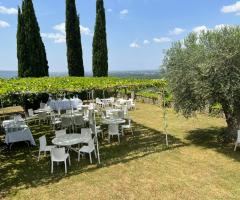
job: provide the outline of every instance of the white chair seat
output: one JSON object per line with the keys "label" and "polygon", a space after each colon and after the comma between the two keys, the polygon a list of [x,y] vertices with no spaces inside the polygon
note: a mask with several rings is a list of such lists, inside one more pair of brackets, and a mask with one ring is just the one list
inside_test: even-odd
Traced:
{"label": "white chair seat", "polygon": [[47,151],[51,151],[52,148],[56,148],[55,147],[54,145],[48,145],[50,146],[46,146],[44,150]]}
{"label": "white chair seat", "polygon": [[82,149],[81,147],[79,151],[83,153],[88,153],[94,151],[94,148],[90,148],[89,146],[83,146]]}
{"label": "white chair seat", "polygon": [[61,159],[54,158],[54,161],[57,162],[62,162],[63,160],[64,158],[64,160],[68,158],[69,156],[69,154],[67,153],[64,155],[62,155]]}
{"label": "white chair seat", "polygon": [[126,129],[130,129],[132,127],[129,125],[122,125],[122,128]]}

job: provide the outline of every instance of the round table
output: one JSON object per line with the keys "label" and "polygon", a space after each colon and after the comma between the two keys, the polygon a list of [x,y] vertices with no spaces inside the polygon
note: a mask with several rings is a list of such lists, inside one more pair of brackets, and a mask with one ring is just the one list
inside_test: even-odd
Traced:
{"label": "round table", "polygon": [[82,134],[66,134],[66,135],[58,137],[53,139],[52,142],[55,145],[60,146],[64,146],[69,147],[73,145],[76,145],[82,143],[87,143],[89,142],[89,138],[85,138],[80,135]]}

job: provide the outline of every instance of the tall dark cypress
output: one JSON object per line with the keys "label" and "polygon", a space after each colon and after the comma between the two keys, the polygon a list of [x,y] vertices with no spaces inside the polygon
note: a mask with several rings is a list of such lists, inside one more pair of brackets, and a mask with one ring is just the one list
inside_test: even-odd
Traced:
{"label": "tall dark cypress", "polygon": [[67,56],[68,66],[69,76],[84,76],[84,69],[82,53],[81,35],[80,30],[80,22],[79,17],[77,14],[75,0],[66,0],[66,34],[67,52]]}
{"label": "tall dark cypress", "polygon": [[21,29],[19,23],[18,26],[17,42],[18,48],[17,46],[18,52],[18,61],[20,70],[19,75],[21,77],[39,77],[48,76],[48,63],[46,55],[45,47],[40,34],[40,30],[35,13],[33,5],[32,0],[23,0],[22,5],[22,14],[19,10],[20,17],[18,22],[21,24]]}
{"label": "tall dark cypress", "polygon": [[97,0],[96,5],[96,21],[94,34],[93,43],[93,55],[92,59],[93,71],[93,76],[96,77],[107,77],[108,75],[108,56],[107,41],[106,26],[106,22],[104,4],[103,0]]}
{"label": "tall dark cypress", "polygon": [[18,18],[17,35],[17,49],[18,67],[18,76],[21,77],[26,77],[27,73],[28,75],[27,68],[28,64],[27,49],[25,45],[25,36],[24,25],[23,21],[22,14],[20,7],[18,9]]}

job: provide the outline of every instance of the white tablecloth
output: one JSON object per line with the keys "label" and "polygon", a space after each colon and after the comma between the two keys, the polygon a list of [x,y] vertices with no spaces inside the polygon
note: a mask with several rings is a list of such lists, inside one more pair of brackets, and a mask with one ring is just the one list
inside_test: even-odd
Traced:
{"label": "white tablecloth", "polygon": [[34,139],[30,130],[27,126],[25,129],[24,127],[24,129],[13,132],[7,132],[5,138],[5,143],[8,144],[9,144],[22,141],[28,141],[33,145],[35,146],[36,145]]}
{"label": "white tablecloth", "polygon": [[55,100],[51,100],[49,104],[49,105],[52,109],[57,111],[58,110],[68,110],[72,108],[75,109],[77,109],[78,106],[82,104],[82,100],[75,98],[76,99],[71,99]]}

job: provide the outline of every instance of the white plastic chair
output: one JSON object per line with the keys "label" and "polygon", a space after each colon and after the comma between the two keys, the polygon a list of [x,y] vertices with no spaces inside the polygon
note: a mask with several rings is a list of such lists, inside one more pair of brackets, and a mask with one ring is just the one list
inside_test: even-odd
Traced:
{"label": "white plastic chair", "polygon": [[63,136],[67,134],[66,131],[66,129],[62,129],[64,130],[59,130],[55,131],[55,134],[56,138]]}
{"label": "white plastic chair", "polygon": [[103,131],[99,128],[102,128],[100,126],[96,126],[96,122],[91,123],[93,124],[89,124],[89,126],[91,129],[93,134],[97,136],[100,134],[101,134],[103,139],[104,136]]}
{"label": "white plastic chair", "polygon": [[69,117],[61,117],[62,125],[62,129],[69,128],[70,128],[70,132],[72,128],[73,128],[72,125],[72,119]]}
{"label": "white plastic chair", "polygon": [[51,113],[51,124],[52,124],[54,131],[56,128],[56,126],[61,126],[61,118],[55,117],[57,116],[53,113]]}
{"label": "white plastic chair", "polygon": [[79,128],[85,127],[86,122],[84,121],[84,117],[81,115],[77,115],[79,116],[74,116],[73,118],[74,126],[76,127],[76,131],[78,127]]}
{"label": "white plastic chair", "polygon": [[28,109],[28,117],[25,119],[29,120],[33,120],[36,121],[38,116],[39,115],[34,114],[34,113],[33,109]]}
{"label": "white plastic chair", "polygon": [[51,173],[53,173],[53,168],[54,162],[60,163],[58,162],[64,162],[65,168],[65,173],[67,173],[67,162],[66,164],[67,159],[69,160],[69,164],[71,167],[70,156],[69,154],[65,152],[65,148],[64,147],[62,148],[55,148],[51,149]]}
{"label": "white plastic chair", "polygon": [[124,129],[128,129],[131,130],[133,136],[133,130],[131,124],[131,119],[128,119],[128,124],[124,125],[121,126],[122,134],[123,136],[124,134]]}
{"label": "white plastic chair", "polygon": [[38,115],[39,121],[39,126],[43,120],[43,122],[48,122],[49,116],[47,112],[40,112]]}
{"label": "white plastic chair", "polygon": [[110,137],[113,136],[118,136],[118,141],[120,144],[120,135],[119,131],[118,126],[117,124],[110,124],[108,127],[108,141],[110,144]]}
{"label": "white plastic chair", "polygon": [[39,148],[38,162],[40,160],[40,156],[41,152],[45,152],[44,153],[46,156],[46,152],[50,152],[52,148],[56,148],[54,147],[56,146],[52,145],[47,146],[46,137],[47,136],[43,136],[39,138],[40,145]]}
{"label": "white plastic chair", "polygon": [[129,99],[131,103],[131,109],[135,109],[136,106],[133,99]]}
{"label": "white plastic chair", "polygon": [[91,153],[94,152],[95,156],[96,159],[97,157],[96,151],[94,143],[94,139],[91,138],[88,142],[88,145],[86,145],[80,148],[79,152],[78,153],[78,161],[80,161],[80,154],[87,153],[89,154],[90,163],[92,164],[92,160]]}
{"label": "white plastic chair", "polygon": [[237,139],[235,143],[234,151],[236,151],[237,147],[240,143],[240,130],[238,130],[237,135]]}
{"label": "white plastic chair", "polygon": [[96,104],[100,105],[102,108],[104,106],[103,102],[98,98],[96,98]]}

